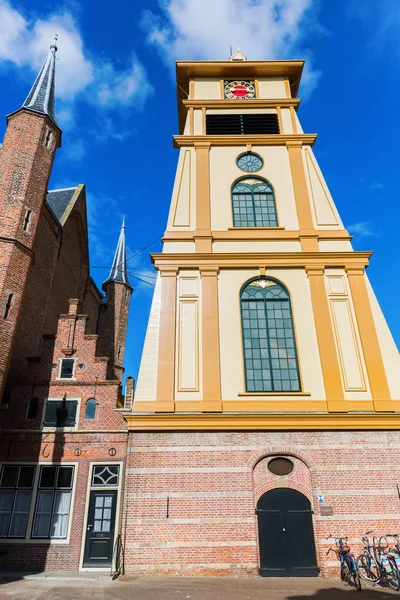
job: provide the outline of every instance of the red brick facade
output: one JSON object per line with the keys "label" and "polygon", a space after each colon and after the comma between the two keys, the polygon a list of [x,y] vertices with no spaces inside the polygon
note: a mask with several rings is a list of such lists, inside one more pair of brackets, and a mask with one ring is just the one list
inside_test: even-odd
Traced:
{"label": "red brick facade", "polygon": [[[126,567],[129,571],[198,574],[258,574],[259,556],[256,504],[261,495],[276,487],[287,487],[299,491],[311,501],[318,565],[323,575],[338,575],[337,563],[332,555],[326,557],[326,551],[333,542],[326,539],[329,534],[347,535],[355,551],[361,549],[361,537],[368,528],[382,533],[397,532],[400,515],[400,503],[396,483],[400,453],[397,432],[299,432],[178,432],[130,433],[127,464],[126,491],[127,534],[126,539]],[[272,475],[267,468],[268,461],[275,455],[289,457],[294,463],[293,473],[283,477]],[[318,496],[323,496],[324,504],[318,503]]]}
{"label": "red brick facade", "polygon": [[[73,189],[60,214],[56,215],[48,201],[47,186],[60,133],[54,122],[45,115],[23,109],[11,116],[0,155],[0,210],[4,217],[0,226],[0,337],[0,384],[4,389],[0,403],[0,490],[3,511],[7,512],[0,526],[0,570],[27,571],[82,569],[90,502],[93,494],[102,491],[115,494],[113,520],[115,524],[111,545],[121,529],[121,508],[127,441],[122,390],[123,360],[131,287],[117,282],[108,283],[104,297],[89,276],[86,201],[84,185]],[[59,487],[57,475],[50,493],[42,479],[42,468],[51,466],[73,468],[71,481],[66,488]],[[118,478],[102,486],[94,478],[94,466],[119,467]],[[49,408],[57,406],[57,420],[72,405],[76,412],[68,426],[56,421],[50,427],[45,419],[51,419]],[[21,488],[17,467],[34,468],[33,480],[27,488]],[[38,531],[39,517],[46,525],[45,501],[52,495],[51,522],[45,535]],[[62,370],[64,359],[73,361],[72,373],[66,375]],[[95,411],[94,417],[85,411],[89,398]],[[57,520],[68,524],[54,535]],[[16,513],[18,502],[23,502],[24,517]],[[68,498],[69,508],[62,507],[61,494]],[[27,209],[31,210],[28,227],[24,230]],[[8,295],[13,293],[11,305],[7,307]],[[14,516],[20,528],[13,528]]]}

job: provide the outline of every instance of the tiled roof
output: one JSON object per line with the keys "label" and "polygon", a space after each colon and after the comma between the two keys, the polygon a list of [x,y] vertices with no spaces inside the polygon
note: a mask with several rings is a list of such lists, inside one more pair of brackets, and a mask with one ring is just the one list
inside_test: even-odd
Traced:
{"label": "tiled roof", "polygon": [[23,105],[23,107],[33,111],[48,115],[53,120],[55,120],[55,63],[56,59],[55,55],[57,50],[56,46],[52,45],[43,65],[38,75],[28,96]]}
{"label": "tiled roof", "polygon": [[76,187],[54,190],[48,192],[46,198],[46,202],[57,219],[62,225],[62,218],[70,202],[78,187],[77,185]]}

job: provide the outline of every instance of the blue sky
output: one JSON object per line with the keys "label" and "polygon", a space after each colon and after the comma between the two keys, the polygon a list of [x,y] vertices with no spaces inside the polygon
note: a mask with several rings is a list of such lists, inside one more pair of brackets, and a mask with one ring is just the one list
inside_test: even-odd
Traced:
{"label": "blue sky", "polygon": [[[173,62],[177,59],[228,59],[230,45],[239,46],[249,59],[306,58],[307,67],[299,95],[302,99],[299,116],[305,131],[319,134],[315,152],[343,220],[354,237],[354,249],[375,250],[368,273],[396,341],[400,344],[400,322],[396,297],[400,293],[399,260],[399,188],[398,143],[400,128],[398,112],[400,57],[400,0],[191,0],[137,0],[49,2],[45,0],[0,0],[0,114],[5,115],[22,105],[55,32],[60,35],[56,82],[58,120],[63,130],[63,147],[58,151],[49,189],[86,183],[88,196],[91,266],[104,267],[111,265],[122,217],[126,215],[128,256],[133,255],[164,233],[178,154],[172,147],[171,136],[178,132]],[[158,242],[128,261],[135,291],[132,298],[126,357],[126,374],[137,375],[155,279],[148,252],[162,249]],[[98,285],[107,277],[108,268],[92,268],[92,274]],[[2,139],[5,127],[5,118],[0,133]]]}

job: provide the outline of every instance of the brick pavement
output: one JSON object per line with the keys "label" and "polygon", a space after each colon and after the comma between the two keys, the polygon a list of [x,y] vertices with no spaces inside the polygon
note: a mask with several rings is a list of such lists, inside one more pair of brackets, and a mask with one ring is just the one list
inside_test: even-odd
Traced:
{"label": "brick pavement", "polygon": [[[321,578],[299,579],[278,579],[211,577],[207,578],[175,577],[143,577],[125,577],[113,582],[107,579],[90,580],[86,579],[57,579],[8,581],[3,579],[0,589],[0,600],[90,600],[94,597],[98,600],[264,600],[302,600],[308,598],[315,600],[339,600],[344,593],[357,595],[358,591],[346,587],[338,580]],[[389,590],[365,585],[360,597],[364,600],[390,600],[396,593]]]}

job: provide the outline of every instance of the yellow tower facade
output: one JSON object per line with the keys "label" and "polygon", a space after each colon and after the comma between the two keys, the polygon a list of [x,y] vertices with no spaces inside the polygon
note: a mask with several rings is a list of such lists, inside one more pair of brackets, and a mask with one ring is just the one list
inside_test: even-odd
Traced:
{"label": "yellow tower facade", "polygon": [[[195,572],[252,571],[267,575],[317,573],[320,567],[328,572],[331,565],[323,558],[325,548],[315,541],[314,557],[302,571],[295,556],[283,570],[272,565],[264,546],[271,533],[264,518],[275,502],[270,493],[280,489],[277,507],[294,506],[301,496],[307,499],[312,539],[322,538],[339,512],[355,531],[359,532],[360,513],[373,527],[377,510],[371,499],[370,518],[360,504],[348,515],[337,490],[349,485],[358,499],[361,491],[352,478],[328,481],[326,473],[355,462],[348,453],[364,444],[359,459],[372,474],[375,468],[367,456],[377,441],[397,449],[400,405],[399,354],[365,272],[371,253],[354,251],[313,152],[316,134],[304,133],[297,115],[300,101],[297,94],[304,61],[248,61],[239,52],[226,62],[177,62],[177,82],[180,134],[173,137],[179,158],[162,253],[151,256],[158,274],[132,412],[127,418],[133,450],[142,445],[142,453],[131,450],[131,471],[158,507],[165,496],[173,512],[175,494],[177,520],[182,519],[179,532],[169,520],[167,538],[176,550],[163,555],[156,529],[146,535],[156,568]],[[229,526],[214,523],[215,502],[206,503],[215,491],[229,512]],[[382,520],[390,521],[397,508],[395,490],[382,483],[389,505],[380,509]],[[141,569],[140,535],[134,533],[129,562],[131,569]],[[184,529],[189,539],[201,540],[187,555],[179,541]],[[141,519],[141,503],[132,496],[132,522]],[[283,488],[299,495],[297,499],[281,498]],[[154,462],[143,462],[143,447]],[[239,502],[242,512],[232,516]],[[331,461],[327,449],[337,452]],[[282,509],[285,520],[291,509]],[[213,536],[207,533],[214,522]],[[393,455],[384,469],[389,470]]]}

